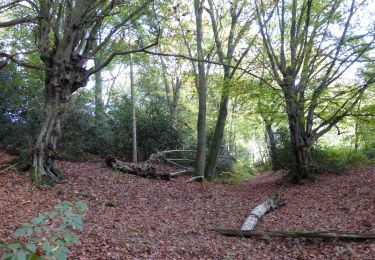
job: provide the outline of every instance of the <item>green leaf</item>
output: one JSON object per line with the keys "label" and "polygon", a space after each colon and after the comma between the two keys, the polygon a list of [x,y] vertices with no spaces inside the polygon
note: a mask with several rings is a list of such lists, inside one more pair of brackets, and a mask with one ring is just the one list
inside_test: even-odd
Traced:
{"label": "green leaf", "polygon": [[45,259],[35,253],[31,255],[28,260],[43,260]]}
{"label": "green leaf", "polygon": [[33,231],[31,227],[24,227],[16,229],[15,234],[15,236],[21,236],[25,235],[29,236],[32,235]]}
{"label": "green leaf", "polygon": [[32,237],[29,239],[29,243],[37,244],[41,241],[36,237]]}
{"label": "green leaf", "polygon": [[38,226],[34,228],[35,233],[38,235],[39,235],[43,232],[41,227]]}
{"label": "green leaf", "polygon": [[43,214],[40,215],[32,219],[31,223],[35,225],[37,225],[43,222],[45,217],[45,215]]}
{"label": "green leaf", "polygon": [[54,256],[59,260],[65,260],[67,259],[67,255],[69,252],[68,248],[64,246],[60,245],[54,253]]}
{"label": "green leaf", "polygon": [[36,251],[36,247],[34,243],[28,243],[26,247],[29,251],[34,252]]}
{"label": "green leaf", "polygon": [[13,244],[9,244],[8,247],[9,249],[14,250],[18,250],[22,248],[22,245],[19,243],[11,243]]}
{"label": "green leaf", "polygon": [[47,241],[46,241],[42,243],[42,249],[48,254],[50,254],[52,250],[51,244]]}
{"label": "green leaf", "polygon": [[15,255],[12,253],[7,253],[9,254],[4,255],[2,259],[3,260],[11,260]]}
{"label": "green leaf", "polygon": [[81,212],[86,211],[88,208],[87,204],[83,201],[77,201],[75,204],[76,208]]}
{"label": "green leaf", "polygon": [[64,235],[64,240],[67,241],[65,242],[69,244],[70,243],[78,244],[79,240],[78,241],[78,237],[75,233],[71,232],[65,232]]}
{"label": "green leaf", "polygon": [[25,251],[21,251],[16,254],[18,255],[16,255],[18,260],[27,260],[27,253]]}

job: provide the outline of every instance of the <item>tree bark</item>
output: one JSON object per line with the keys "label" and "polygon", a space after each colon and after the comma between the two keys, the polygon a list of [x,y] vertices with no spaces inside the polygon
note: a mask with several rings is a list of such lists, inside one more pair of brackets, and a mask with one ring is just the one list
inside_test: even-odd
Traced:
{"label": "tree bark", "polygon": [[178,104],[180,96],[181,84],[182,84],[181,80],[179,76],[177,76],[174,83],[173,84],[173,96],[171,106],[171,114],[172,126],[176,128],[177,127],[178,119]]}
{"label": "tree bark", "polygon": [[[222,143],[226,121],[228,110],[227,112],[229,99],[227,95],[226,90],[223,90],[220,105],[218,116],[214,133],[213,138],[210,143],[209,153],[207,163],[205,174],[205,178],[211,180],[215,178],[217,174],[217,160],[219,155],[220,149]],[[224,83],[227,84],[229,83]]]}
{"label": "tree bark", "polygon": [[132,113],[132,159],[133,163],[137,163],[138,159],[137,158],[137,133],[136,114],[136,102],[134,86],[134,78],[133,65],[133,61],[132,54],[130,54],[130,77],[131,93]]}
{"label": "tree bark", "polygon": [[313,179],[313,170],[311,150],[312,144],[312,139],[313,135],[311,132],[312,127],[309,122],[305,122],[304,117],[304,108],[298,103],[298,99],[296,94],[291,94],[294,88],[290,86],[285,88],[289,90],[285,94],[285,99],[287,102],[287,110],[289,127],[290,135],[291,149],[294,166],[294,169],[292,169],[292,182],[299,183],[303,179]]}
{"label": "tree bark", "polygon": [[48,95],[46,97],[46,102],[44,110],[45,117],[42,125],[36,142],[34,147],[33,162],[33,166],[31,172],[32,175],[34,175],[37,185],[41,185],[43,182],[43,176],[47,176],[53,180],[51,181],[57,182],[64,178],[64,175],[57,164],[56,160],[57,154],[57,146],[61,131],[60,126],[60,119],[63,112],[63,108],[64,104],[59,97],[55,97]]}
{"label": "tree bark", "polygon": [[[206,134],[206,105],[207,85],[207,81],[204,62],[200,61],[198,63],[198,73],[196,82],[198,91],[198,105],[199,109],[198,113],[197,130],[197,151],[195,161],[195,176],[204,176],[205,172],[206,162],[206,151],[207,147]],[[198,57],[201,60],[203,60],[203,36],[202,25],[203,5],[203,1],[199,0],[194,0],[194,4],[196,20],[196,28],[197,32],[196,37]]]}
{"label": "tree bark", "polygon": [[34,175],[37,185],[44,184],[43,176],[48,176],[53,182],[57,182],[63,179],[64,175],[62,171],[59,167],[56,160],[58,153],[57,147],[61,132],[60,121],[65,109],[71,98],[73,92],[82,87],[86,86],[88,78],[86,69],[82,67],[83,60],[82,56],[73,54],[68,58],[63,58],[62,54],[58,52],[57,56],[46,60],[45,64],[49,66],[45,76],[45,91],[44,120],[40,128],[38,136],[34,146],[33,159],[33,164],[30,175]]}
{"label": "tree bark", "polygon": [[265,126],[267,138],[267,143],[270,156],[272,165],[272,170],[275,171],[277,170],[277,156],[276,143],[273,129],[272,128],[272,121],[265,121]]}
{"label": "tree bark", "polygon": [[293,160],[294,164],[294,168],[292,171],[292,182],[299,183],[303,179],[309,178],[313,178],[313,170],[311,150],[311,144],[307,142],[305,138],[301,134],[300,130],[298,126],[292,122],[289,122],[290,135]]}
{"label": "tree bark", "polygon": [[[95,74],[95,118],[97,123],[99,123],[102,121],[104,113],[103,94],[103,86],[102,75],[101,71],[97,71]],[[96,58],[94,59],[95,67],[98,67],[101,63],[99,59],[100,58]]]}
{"label": "tree bark", "polygon": [[272,196],[268,199],[259,205],[254,208],[250,213],[248,217],[245,221],[241,228],[241,230],[245,230],[250,231],[254,229],[258,222],[266,213],[283,205],[284,205],[284,203],[278,194]]}

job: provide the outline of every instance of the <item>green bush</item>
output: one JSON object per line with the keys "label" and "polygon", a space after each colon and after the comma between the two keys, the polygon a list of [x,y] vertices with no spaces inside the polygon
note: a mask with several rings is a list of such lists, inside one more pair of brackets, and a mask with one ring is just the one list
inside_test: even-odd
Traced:
{"label": "green bush", "polygon": [[251,164],[247,162],[241,161],[237,161],[233,164],[232,171],[225,171],[220,173],[219,176],[218,181],[221,182],[231,184],[236,184],[249,180],[253,175],[254,177],[255,173],[254,169],[250,166]]}
{"label": "green bush", "polygon": [[293,162],[291,146],[288,128],[284,127],[280,127],[274,132],[274,136],[276,145],[276,157],[274,162],[273,163],[270,159],[257,165],[258,166],[259,166],[261,171],[266,171],[270,169],[274,171],[276,171],[286,169],[292,169],[293,165]]}
{"label": "green bush", "polygon": [[50,212],[45,212],[32,219],[30,223],[24,223],[20,225],[23,226],[15,230],[15,236],[22,237],[22,242],[20,241],[8,245],[5,249],[6,253],[3,257],[4,260],[51,259],[63,260],[66,259],[69,252],[68,245],[72,244],[76,244],[79,242],[76,230],[83,231],[83,220],[81,214],[87,209],[87,205],[84,202],[80,201],[73,203],[66,201],[56,205],[54,210]]}
{"label": "green bush", "polygon": [[340,146],[333,147],[325,146],[316,146],[312,151],[314,163],[316,170],[322,172],[326,171],[336,173],[344,173],[353,168],[354,167],[358,166],[362,163],[367,160],[366,155],[361,152],[357,152],[353,151],[350,147]]}

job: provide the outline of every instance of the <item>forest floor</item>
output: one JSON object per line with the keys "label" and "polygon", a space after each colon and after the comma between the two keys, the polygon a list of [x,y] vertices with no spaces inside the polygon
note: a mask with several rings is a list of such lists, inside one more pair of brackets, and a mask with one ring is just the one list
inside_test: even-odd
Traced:
{"label": "forest floor", "polygon": [[[80,234],[80,244],[71,247],[70,259],[316,259],[375,259],[375,242],[354,242],[312,239],[276,239],[268,240],[224,237],[211,230],[218,227],[239,229],[251,209],[273,194],[278,193],[284,198],[286,205],[264,216],[255,230],[330,230],[368,232],[375,232],[375,166],[364,166],[343,175],[324,174],[318,175],[315,183],[310,182],[302,185],[293,185],[280,181],[281,175],[273,173],[264,173],[247,182],[237,185],[231,185],[211,183],[185,183],[186,177],[180,177],[173,181],[151,180],[125,174],[120,174],[106,167],[103,162],[64,162],[60,163],[67,175],[67,182],[39,190],[26,176],[11,172],[0,173],[0,239],[14,241],[13,232],[23,222],[29,221],[38,214],[51,209],[57,203],[64,200],[85,200],[90,209],[84,215],[85,230]],[[0,162],[9,159],[8,155],[0,151]],[[114,203],[116,208],[105,206],[109,202]]]}

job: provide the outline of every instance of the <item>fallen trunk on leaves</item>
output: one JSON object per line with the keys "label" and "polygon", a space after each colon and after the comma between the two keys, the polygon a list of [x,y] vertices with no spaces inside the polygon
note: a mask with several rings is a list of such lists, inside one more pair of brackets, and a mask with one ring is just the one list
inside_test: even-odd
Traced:
{"label": "fallen trunk on leaves", "polygon": [[259,205],[254,208],[250,213],[248,217],[245,221],[241,228],[241,230],[245,230],[249,231],[253,230],[262,216],[266,214],[266,213],[279,207],[283,205],[284,205],[284,203],[281,198],[278,194],[272,196],[268,199]]}
{"label": "fallen trunk on leaves", "polygon": [[154,165],[165,155],[161,153],[152,154],[148,160],[144,163],[130,163],[121,161],[109,155],[106,159],[106,164],[107,166],[119,171],[138,176],[146,178],[151,178],[165,180],[170,180],[171,177],[170,174],[161,173],[157,173]]}
{"label": "fallen trunk on leaves", "polygon": [[[192,160],[181,158],[183,159],[175,158],[166,158],[166,154],[193,152],[192,150],[166,150],[168,151],[163,151],[152,154],[145,163],[136,163],[124,162],[115,158],[111,156],[108,156],[105,161],[107,166],[122,172],[125,172],[129,174],[135,175],[146,178],[152,178],[165,180],[169,180],[174,177],[178,176],[185,173],[190,173],[194,172],[194,168],[182,165],[173,161],[190,161]],[[157,172],[156,165],[161,162],[165,162],[174,166],[182,170],[170,173],[161,172],[163,173]]]}
{"label": "fallen trunk on leaves", "polygon": [[375,233],[361,233],[351,232],[329,231],[247,231],[243,230],[223,229],[215,229],[216,232],[223,235],[233,237],[241,237],[250,238],[254,237],[259,238],[266,239],[274,237],[287,238],[312,238],[329,239],[352,240],[375,240]]}

